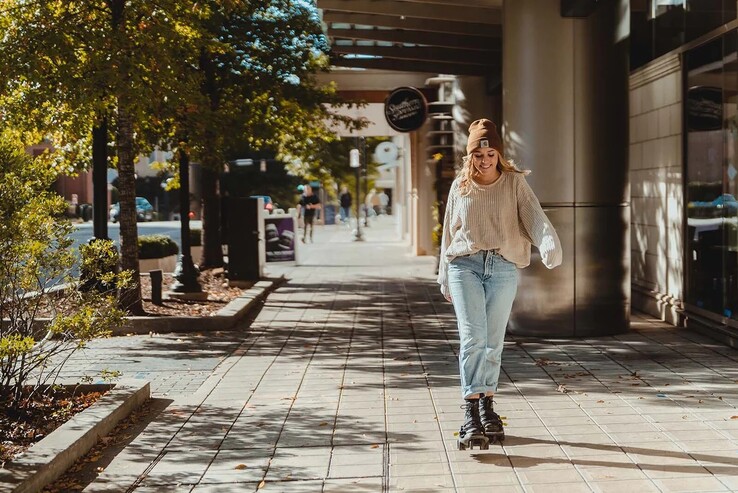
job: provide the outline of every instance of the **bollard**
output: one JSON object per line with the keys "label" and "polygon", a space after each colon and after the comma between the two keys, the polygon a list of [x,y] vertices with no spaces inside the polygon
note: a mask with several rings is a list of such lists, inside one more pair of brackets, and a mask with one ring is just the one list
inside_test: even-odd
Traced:
{"label": "bollard", "polygon": [[161,269],[157,269],[149,272],[151,284],[151,298],[152,302],[156,305],[162,305],[162,284],[163,274]]}

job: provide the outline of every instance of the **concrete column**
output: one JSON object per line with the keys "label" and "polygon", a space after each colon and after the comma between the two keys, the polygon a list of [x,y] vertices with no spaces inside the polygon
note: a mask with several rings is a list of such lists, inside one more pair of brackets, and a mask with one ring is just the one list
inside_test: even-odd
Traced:
{"label": "concrete column", "polygon": [[555,0],[505,0],[503,11],[503,136],[506,154],[522,167],[533,170],[528,180],[558,232],[564,249],[564,264],[552,272],[543,267],[536,250],[529,268],[523,270],[510,328],[512,333],[548,336],[582,336],[612,334],[628,330],[630,308],[630,214],[628,182],[628,53],[627,40],[628,2],[624,0],[599,1],[595,13],[584,19],[561,18],[560,2]]}

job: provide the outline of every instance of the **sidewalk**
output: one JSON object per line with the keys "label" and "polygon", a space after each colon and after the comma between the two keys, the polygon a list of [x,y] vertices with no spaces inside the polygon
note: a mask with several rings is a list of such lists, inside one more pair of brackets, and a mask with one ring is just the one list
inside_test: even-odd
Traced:
{"label": "sidewalk", "polygon": [[155,379],[151,418],[132,433],[127,447],[102,464],[105,469],[84,491],[187,492],[396,492],[559,492],[738,491],[738,353],[693,333],[634,315],[632,331],[622,336],[590,339],[510,339],[506,344],[497,409],[505,417],[507,440],[484,451],[457,451],[455,435],[462,418],[456,357],[458,349],[453,310],[442,298],[434,281],[434,259],[412,257],[403,243],[395,240],[395,226],[390,217],[379,217],[365,232],[367,242],[353,243],[350,230],[340,226],[316,227],[314,244],[302,245],[302,266],[269,266],[269,275],[284,274],[291,280],[272,294],[251,324],[230,333],[152,337],[138,336],[108,340],[104,361],[76,361],[76,372],[104,364]]}

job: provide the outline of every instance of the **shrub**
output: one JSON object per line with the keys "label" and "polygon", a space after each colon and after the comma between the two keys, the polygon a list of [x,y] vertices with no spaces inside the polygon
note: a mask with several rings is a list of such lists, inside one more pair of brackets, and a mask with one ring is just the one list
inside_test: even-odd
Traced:
{"label": "shrub", "polygon": [[175,255],[179,253],[179,246],[169,236],[158,234],[152,235],[144,235],[138,237],[138,241],[139,259],[153,259],[166,257],[171,255]]}
{"label": "shrub", "polygon": [[[71,354],[93,339],[109,335],[111,328],[122,323],[124,313],[118,309],[117,289],[103,293],[96,289],[85,291],[74,289],[76,280],[72,275],[76,261],[70,236],[72,224],[62,216],[66,205],[63,199],[49,190],[56,177],[52,167],[41,158],[35,159],[26,154],[23,146],[3,133],[0,137],[0,257],[3,267],[0,271],[0,399],[2,404],[16,408],[24,405],[20,398],[51,390],[63,366]],[[108,264],[89,258],[93,252],[101,253],[104,257],[118,259],[111,242],[104,242],[93,249],[81,248],[82,268],[91,275],[120,287],[130,282],[130,273],[119,274],[106,272]],[[39,323],[42,316],[51,318],[49,323]]]}

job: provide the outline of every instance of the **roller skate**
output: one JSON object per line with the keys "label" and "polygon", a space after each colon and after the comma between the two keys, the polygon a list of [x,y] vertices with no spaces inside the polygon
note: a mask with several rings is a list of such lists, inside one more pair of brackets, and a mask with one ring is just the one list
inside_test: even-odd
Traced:
{"label": "roller skate", "polygon": [[493,398],[490,396],[482,396],[479,400],[479,412],[481,424],[485,434],[491,443],[503,443],[505,436],[502,419],[493,409]]}
{"label": "roller skate", "polygon": [[457,442],[459,450],[474,449],[476,447],[482,450],[487,450],[489,447],[489,440],[485,435],[480,419],[479,408],[479,399],[470,399],[465,401],[463,408],[465,412],[464,422],[460,429]]}

